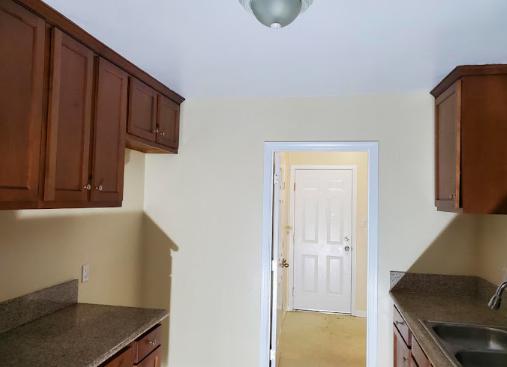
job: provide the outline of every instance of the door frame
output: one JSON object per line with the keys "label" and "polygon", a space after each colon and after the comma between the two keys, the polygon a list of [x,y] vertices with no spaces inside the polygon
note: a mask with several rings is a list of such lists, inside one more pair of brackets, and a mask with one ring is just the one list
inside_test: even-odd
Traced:
{"label": "door frame", "polygon": [[288,254],[291,266],[288,277],[289,294],[288,295],[288,311],[294,311],[294,293],[290,291],[294,289],[294,255],[295,211],[295,192],[293,189],[295,181],[295,174],[297,170],[352,170],[352,203],[351,234],[352,240],[351,245],[352,249],[351,270],[351,294],[350,305],[351,315],[359,316],[355,309],[356,301],[356,252],[357,212],[357,165],[293,165],[290,170],[289,205],[289,222],[292,228],[292,234],[289,238],[288,245]]}
{"label": "door frame", "polygon": [[[300,152],[304,151],[323,152],[368,152],[368,225],[367,308],[367,328],[366,367],[375,367],[377,359],[378,323],[378,224],[379,198],[379,143],[375,141],[359,141],[357,142],[264,142],[264,149],[263,212],[262,231],[261,266],[261,307],[260,314],[261,324],[260,347],[260,367],[272,367],[276,365],[274,350],[276,346],[272,349],[272,343],[271,334],[275,335],[276,322],[272,325],[273,304],[276,312],[276,305],[273,298],[272,290],[276,291],[277,267],[273,259],[278,259],[277,246],[273,247],[272,237],[274,225],[273,221],[274,167],[274,161],[275,153],[284,152]],[[273,288],[273,279],[275,283]]]}

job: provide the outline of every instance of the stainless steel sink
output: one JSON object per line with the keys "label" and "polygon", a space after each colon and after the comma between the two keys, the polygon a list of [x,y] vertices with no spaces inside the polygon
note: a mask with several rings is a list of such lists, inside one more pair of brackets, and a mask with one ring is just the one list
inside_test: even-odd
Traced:
{"label": "stainless steel sink", "polygon": [[456,358],[463,366],[470,367],[503,367],[507,366],[507,353],[495,352],[464,351],[456,353]]}
{"label": "stainless steel sink", "polygon": [[484,326],[464,324],[427,321],[423,323],[433,337],[443,350],[457,366],[470,367],[486,367],[507,366],[507,329]]}

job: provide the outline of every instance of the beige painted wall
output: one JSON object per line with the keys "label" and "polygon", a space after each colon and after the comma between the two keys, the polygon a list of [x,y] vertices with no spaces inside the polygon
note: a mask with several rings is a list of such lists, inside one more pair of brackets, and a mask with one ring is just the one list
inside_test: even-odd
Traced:
{"label": "beige painted wall", "polygon": [[139,295],[141,284],[141,264],[139,260],[140,252],[142,217],[144,190],[144,172],[145,156],[139,152],[127,151],[127,160],[125,174],[125,199],[123,208],[92,209],[0,211],[0,301],[18,296],[71,279],[80,278],[80,265],[87,263],[91,265],[91,275],[88,283],[80,283],[79,301],[84,302],[134,306],[139,304]]}
{"label": "beige painted wall", "polygon": [[478,217],[478,234],[477,249],[478,253],[477,270],[477,274],[495,284],[498,284],[507,279],[507,215],[485,215]]}
{"label": "beige painted wall", "polygon": [[[356,301],[352,306],[353,312],[356,311],[366,312],[367,278],[367,271],[368,209],[368,155],[364,152],[328,152],[324,153],[314,152],[292,152],[290,153],[285,153],[289,176],[293,166],[298,165],[346,165],[355,166],[357,169],[356,195],[357,201],[355,224],[356,222],[355,245],[355,263],[356,285],[355,289]],[[283,209],[287,218],[289,218],[290,204],[290,190],[286,190],[285,203],[288,203]],[[285,232],[286,236],[284,243],[289,244],[289,238],[292,234],[291,227],[290,230]]]}
{"label": "beige painted wall", "polygon": [[[171,298],[170,365],[180,367],[259,366],[260,330],[261,243],[262,220],[263,146],[264,141],[341,141],[372,140],[380,142],[379,298],[379,367],[392,366],[392,303],[388,293],[390,270],[408,270],[455,218],[453,214],[437,212],[434,207],[433,117],[433,98],[426,92],[412,94],[300,99],[238,99],[188,100],[183,104],[180,154],[176,156],[148,156],[146,162],[145,210],[152,220],[169,236],[180,249],[173,254],[173,284]],[[447,272],[464,273],[471,271],[466,265],[451,262]],[[454,250],[469,253],[469,244],[457,241]]]}

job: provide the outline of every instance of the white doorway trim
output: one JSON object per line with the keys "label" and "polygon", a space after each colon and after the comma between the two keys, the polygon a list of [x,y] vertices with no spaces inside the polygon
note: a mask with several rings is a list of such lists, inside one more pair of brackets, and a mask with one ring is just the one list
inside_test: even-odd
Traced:
{"label": "white doorway trim", "polygon": [[295,174],[296,170],[352,170],[352,242],[351,287],[351,314],[355,316],[360,316],[356,309],[356,248],[357,228],[356,224],[357,220],[357,165],[292,165],[290,170],[289,203],[289,221],[292,233],[289,237],[288,250],[289,262],[291,265],[288,277],[289,290],[288,299],[288,310],[294,310],[294,293],[291,291],[294,287],[294,241],[293,243],[295,226],[294,215],[295,193],[293,189],[295,181]]}
{"label": "white doorway trim", "polygon": [[276,283],[276,272],[274,277],[272,272],[273,264],[273,259],[278,259],[278,253],[273,254],[274,249],[272,244],[273,222],[272,212],[273,208],[273,179],[274,155],[278,152],[316,151],[339,152],[368,152],[368,264],[367,287],[367,360],[366,367],[375,367],[377,359],[378,321],[378,227],[379,191],[378,142],[264,142],[264,149],[263,213],[262,246],[261,314],[260,367],[270,367],[271,361],[275,357],[271,352],[271,342],[272,284],[274,278]]}

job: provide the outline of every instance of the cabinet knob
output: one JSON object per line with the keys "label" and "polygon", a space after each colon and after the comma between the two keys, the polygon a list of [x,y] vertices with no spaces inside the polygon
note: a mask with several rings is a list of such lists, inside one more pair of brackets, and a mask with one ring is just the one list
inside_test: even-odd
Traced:
{"label": "cabinet knob", "polygon": [[83,184],[82,190],[85,191],[90,191],[91,189],[91,184],[85,184],[84,186]]}
{"label": "cabinet knob", "polygon": [[156,339],[154,340],[148,340],[148,344],[153,346],[157,344],[157,340]]}
{"label": "cabinet knob", "polygon": [[156,128],[152,131],[154,134],[158,134],[159,133],[159,129],[157,128]]}
{"label": "cabinet knob", "polygon": [[160,131],[160,135],[162,136],[166,136],[166,132],[164,131]]}
{"label": "cabinet knob", "polygon": [[99,191],[103,191],[103,186],[101,185],[97,186],[94,188]]}

